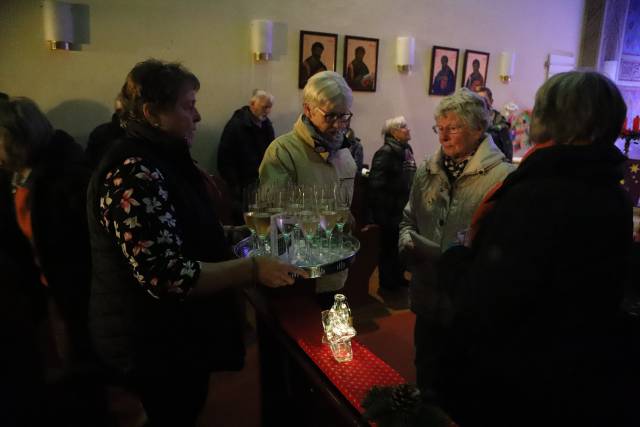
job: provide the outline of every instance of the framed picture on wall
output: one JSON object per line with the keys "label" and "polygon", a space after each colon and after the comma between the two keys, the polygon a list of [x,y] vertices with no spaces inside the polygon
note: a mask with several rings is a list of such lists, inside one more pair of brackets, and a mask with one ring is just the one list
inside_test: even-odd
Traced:
{"label": "framed picture on wall", "polygon": [[299,88],[303,89],[310,77],[318,72],[325,71],[336,71],[337,43],[337,34],[326,33],[305,31],[300,31],[300,57],[299,76]]}
{"label": "framed picture on wall", "polygon": [[456,83],[459,49],[439,46],[434,46],[432,52],[431,70],[430,74],[429,91],[429,95],[435,95],[444,96],[452,94],[455,90]]}
{"label": "framed picture on wall", "polygon": [[479,87],[486,86],[486,80],[490,53],[477,51],[469,50],[465,51],[463,66],[463,86],[468,88],[475,92]]}
{"label": "framed picture on wall", "polygon": [[377,84],[377,73],[378,51],[379,39],[351,36],[345,36],[344,53],[344,67],[343,74],[346,81],[353,91],[362,91],[375,92]]}

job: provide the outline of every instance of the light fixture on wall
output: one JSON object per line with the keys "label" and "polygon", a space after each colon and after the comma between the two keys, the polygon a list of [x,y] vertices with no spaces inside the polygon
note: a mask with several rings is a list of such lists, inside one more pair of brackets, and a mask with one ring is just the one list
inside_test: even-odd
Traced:
{"label": "light fixture on wall", "polygon": [[253,56],[255,61],[267,61],[271,60],[272,56],[273,22],[271,20],[258,20],[260,19],[251,21],[251,47]]}
{"label": "light fixture on wall", "polygon": [[549,78],[556,74],[557,74],[574,70],[576,66],[574,54],[568,54],[560,53],[558,54],[549,54],[547,61],[545,65],[547,69],[547,78]]}
{"label": "light fixture on wall", "polygon": [[396,48],[396,61],[397,67],[399,72],[406,73],[410,71],[414,63],[415,51],[415,39],[412,37],[397,37]]}
{"label": "light fixture on wall", "polygon": [[64,2],[51,0],[45,0],[43,4],[44,31],[45,37],[51,50],[74,50],[75,37],[74,36],[74,23],[72,11],[72,4]]}
{"label": "light fixture on wall", "polygon": [[505,51],[500,53],[499,68],[499,78],[501,82],[506,84],[510,82],[514,74],[515,64],[515,53]]}

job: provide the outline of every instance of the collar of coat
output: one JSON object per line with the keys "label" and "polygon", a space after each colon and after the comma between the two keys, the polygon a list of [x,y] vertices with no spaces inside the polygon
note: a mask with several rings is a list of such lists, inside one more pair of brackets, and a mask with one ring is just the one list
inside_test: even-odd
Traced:
{"label": "collar of coat", "polygon": [[243,113],[242,118],[242,123],[247,127],[259,127],[263,128],[267,127],[272,123],[268,117],[261,123],[261,127],[257,125],[254,120],[255,120],[253,115],[249,107],[250,106],[245,106],[240,109]]}
{"label": "collar of coat", "polygon": [[[464,171],[458,178],[470,175],[482,174],[504,161],[505,161],[505,156],[497,147],[494,143],[490,135],[486,134],[484,138],[469,161]],[[442,173],[446,174],[442,167],[443,153],[440,147],[433,156],[427,160],[426,168],[427,172],[434,175]]]}
{"label": "collar of coat", "polygon": [[390,146],[397,154],[402,155],[404,154],[405,149],[408,149],[413,153],[412,147],[410,146],[408,142],[404,143],[402,143],[398,141],[394,138],[390,136],[386,136],[384,142],[386,144]]}

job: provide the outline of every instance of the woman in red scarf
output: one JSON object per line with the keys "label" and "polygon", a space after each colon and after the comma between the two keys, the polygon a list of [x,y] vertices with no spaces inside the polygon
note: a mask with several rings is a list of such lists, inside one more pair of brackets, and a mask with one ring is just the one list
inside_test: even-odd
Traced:
{"label": "woman in red scarf", "polygon": [[538,146],[485,202],[482,215],[476,215],[476,232],[471,249],[450,251],[442,257],[440,284],[448,294],[455,312],[435,387],[439,403],[462,426],[492,425],[638,425],[638,413],[632,409],[631,397],[635,386],[638,346],[629,335],[630,326],[620,311],[631,246],[632,214],[631,203],[619,183],[624,156],[613,146],[627,111],[617,87],[603,75],[591,72],[571,72],[553,76],[537,91],[530,136]]}

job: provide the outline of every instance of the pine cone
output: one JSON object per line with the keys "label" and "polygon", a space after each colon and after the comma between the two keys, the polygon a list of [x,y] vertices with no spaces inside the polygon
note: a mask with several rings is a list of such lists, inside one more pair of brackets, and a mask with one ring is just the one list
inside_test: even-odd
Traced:
{"label": "pine cone", "polygon": [[415,385],[409,384],[402,384],[392,388],[391,393],[391,409],[394,411],[399,411],[407,413],[416,413],[421,400],[420,396],[420,392]]}

